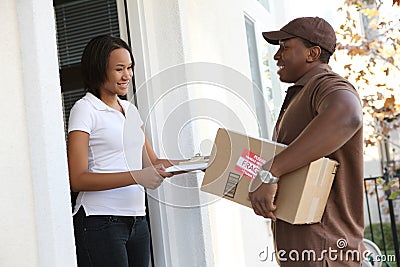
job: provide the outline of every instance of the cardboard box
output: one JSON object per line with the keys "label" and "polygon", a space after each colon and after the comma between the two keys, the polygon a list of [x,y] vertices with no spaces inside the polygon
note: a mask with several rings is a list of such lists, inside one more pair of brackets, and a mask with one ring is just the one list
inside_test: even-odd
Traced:
{"label": "cardboard box", "polygon": [[[262,165],[276,155],[284,150],[286,146],[270,141],[251,137],[235,132],[220,128],[215,139],[214,146],[210,156],[210,163],[206,170],[202,185],[201,190],[230,200],[245,206],[252,208],[250,201],[248,199],[249,185],[251,180],[255,178]],[[330,191],[338,163],[327,158],[322,158],[304,167],[286,175],[282,176],[278,184],[278,194],[276,198],[277,209],[275,213],[278,219],[294,224],[307,224],[320,222]]]}

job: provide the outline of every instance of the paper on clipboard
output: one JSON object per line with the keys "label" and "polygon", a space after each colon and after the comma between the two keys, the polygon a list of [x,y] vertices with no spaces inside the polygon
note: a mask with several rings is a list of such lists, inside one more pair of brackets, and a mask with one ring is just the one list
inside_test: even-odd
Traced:
{"label": "paper on clipboard", "polygon": [[208,164],[208,163],[196,163],[194,164],[190,164],[176,165],[169,167],[164,171],[169,172],[173,172],[184,171],[188,171],[203,170],[207,168]]}
{"label": "paper on clipboard", "polygon": [[172,172],[187,171],[204,170],[208,167],[209,156],[201,156],[197,155],[190,159],[191,160],[181,162],[177,165],[172,166],[167,168],[165,172]]}

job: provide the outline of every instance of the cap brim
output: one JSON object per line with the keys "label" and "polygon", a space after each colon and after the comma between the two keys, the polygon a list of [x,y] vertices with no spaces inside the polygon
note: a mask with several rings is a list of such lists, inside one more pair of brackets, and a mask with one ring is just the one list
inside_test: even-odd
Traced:
{"label": "cap brim", "polygon": [[274,45],[278,45],[280,40],[282,40],[297,37],[283,31],[271,31],[269,32],[263,32],[262,34],[265,40],[269,43]]}

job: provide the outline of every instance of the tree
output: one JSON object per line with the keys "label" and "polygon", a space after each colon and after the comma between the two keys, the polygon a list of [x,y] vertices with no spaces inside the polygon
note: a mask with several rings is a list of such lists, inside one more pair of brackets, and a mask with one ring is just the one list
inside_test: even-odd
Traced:
{"label": "tree", "polygon": [[[391,132],[400,130],[400,52],[400,19],[400,0],[393,0],[392,4],[386,0],[345,0],[343,6],[337,11],[344,16],[344,21],[337,32],[338,40],[337,51],[333,60],[340,62],[346,62],[343,69],[342,75],[353,83],[360,94],[363,104],[364,120],[366,121],[365,146],[373,146],[380,142],[389,143],[397,152],[400,148],[399,143],[395,143],[390,139]],[[395,162],[389,167],[391,172],[400,172],[400,167]],[[396,191],[398,195],[398,186]]]}

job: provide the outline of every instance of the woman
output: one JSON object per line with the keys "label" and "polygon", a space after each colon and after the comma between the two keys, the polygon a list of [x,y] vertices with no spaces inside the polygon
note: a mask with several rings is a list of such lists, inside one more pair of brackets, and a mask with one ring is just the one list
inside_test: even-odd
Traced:
{"label": "woman", "polygon": [[131,51],[127,44],[119,38],[108,36],[99,36],[91,40],[84,49],[81,62],[84,85],[88,92],[83,98],[77,101],[71,110],[68,131],[68,160],[71,189],[79,193],[74,210],[74,225],[78,262],[78,266],[122,266],[148,266],[150,253],[150,236],[145,214],[145,188],[156,189],[165,177],[173,176],[164,169],[178,162],[158,159],[143,131],[143,123],[136,108],[127,101],[119,99],[118,95],[126,95],[133,75],[134,59]]}

